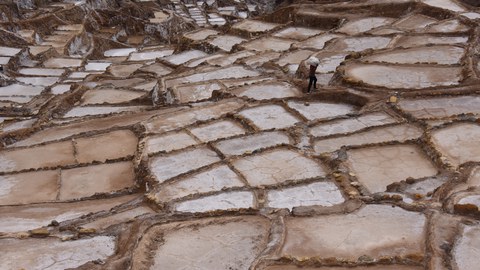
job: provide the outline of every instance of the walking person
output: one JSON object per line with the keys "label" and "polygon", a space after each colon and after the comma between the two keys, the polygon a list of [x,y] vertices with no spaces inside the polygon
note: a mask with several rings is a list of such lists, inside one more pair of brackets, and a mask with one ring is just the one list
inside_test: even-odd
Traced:
{"label": "walking person", "polygon": [[307,61],[307,64],[309,64],[309,82],[307,92],[310,93],[312,85],[315,90],[316,88],[317,79],[316,74],[316,70],[319,64],[319,59],[315,57],[311,56]]}

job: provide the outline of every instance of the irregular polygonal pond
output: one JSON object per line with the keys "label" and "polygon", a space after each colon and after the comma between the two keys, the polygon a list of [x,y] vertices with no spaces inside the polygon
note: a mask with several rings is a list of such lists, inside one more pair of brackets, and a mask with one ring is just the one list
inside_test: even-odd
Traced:
{"label": "irregular polygonal pond", "polygon": [[4,127],[0,129],[4,132],[14,131],[26,128],[29,128],[33,126],[37,121],[37,119],[26,119],[26,120],[14,122],[4,126]]}
{"label": "irregular polygonal pond", "polygon": [[124,211],[119,213],[115,212],[113,215],[98,219],[92,222],[86,224],[82,224],[82,227],[88,229],[92,228],[98,231],[102,230],[110,226],[113,226],[118,224],[127,222],[135,219],[140,216],[148,214],[154,214],[155,212],[150,208],[146,206],[141,206],[136,208]]}
{"label": "irregular polygonal pond", "polygon": [[432,134],[432,142],[436,145],[438,150],[443,154],[448,157],[448,159],[455,167],[469,161],[480,161],[480,126],[472,123],[461,123],[444,128],[439,130],[435,130]]}
{"label": "irregular polygonal pond", "polygon": [[75,67],[79,67],[81,66],[83,61],[81,59],[67,58],[51,58],[49,59],[43,63],[46,68],[60,68]]}
{"label": "irregular polygonal pond", "polygon": [[343,196],[337,186],[330,182],[319,182],[301,186],[291,187],[278,190],[272,190],[267,193],[267,203],[268,207],[279,208],[287,208],[291,210],[293,207],[318,205],[321,206],[332,206],[344,202]]}
{"label": "irregular polygonal pond", "polygon": [[218,149],[225,155],[229,156],[234,155],[241,155],[248,152],[252,152],[259,149],[270,147],[283,144],[289,144],[290,140],[288,136],[283,133],[279,132],[265,132],[248,136],[227,140],[216,143],[215,146]]}
{"label": "irregular polygonal pond", "polygon": [[281,55],[282,54],[278,52],[274,52],[268,51],[270,52],[260,53],[244,58],[241,62],[253,68],[257,68],[264,64],[264,63],[278,59]]}
{"label": "irregular polygonal pond", "polygon": [[[261,74],[257,71],[250,70],[240,66],[233,66],[226,68],[207,71],[194,74],[180,78],[170,80],[166,82],[168,87],[175,85],[181,84],[201,82],[213,80],[218,80],[223,79],[234,78],[255,77]],[[249,54],[242,56],[244,57],[251,54]]]}
{"label": "irregular polygonal pond", "polygon": [[400,100],[399,105],[401,109],[413,115],[414,117],[423,119],[438,118],[443,118],[456,115],[469,113],[478,114],[480,113],[480,97],[476,96],[462,96],[458,97],[449,97],[431,98],[412,100]]}
{"label": "irregular polygonal pond", "polygon": [[440,86],[450,86],[457,85],[462,78],[462,67],[428,66],[393,66],[373,64],[364,64],[356,63],[347,65],[345,72],[345,76],[350,80],[352,80],[365,83],[369,85],[390,88],[413,89],[417,89]]}
{"label": "irregular polygonal pond", "polygon": [[129,56],[129,55],[138,50],[135,48],[123,48],[119,49],[111,49],[104,52],[104,56],[107,57],[120,57]]}
{"label": "irregular polygonal pond", "polygon": [[465,8],[459,5],[453,1],[449,0],[422,0],[422,2],[428,5],[445,9],[456,12],[461,12],[465,11]]}
{"label": "irregular polygonal pond", "polygon": [[450,65],[459,64],[461,59],[465,52],[463,48],[452,46],[430,46],[428,47],[412,48],[404,50],[396,50],[394,51],[376,54],[362,59],[364,61],[370,62],[374,61],[378,62],[397,63],[404,64],[427,63],[433,63],[437,64]]}
{"label": "irregular polygonal pond", "polygon": [[292,256],[298,258],[312,257],[329,258],[334,257],[356,262],[360,256],[365,255],[371,258],[377,258],[395,256],[403,257],[412,254],[424,255],[425,239],[424,228],[426,221],[422,214],[406,211],[398,207],[393,208],[388,205],[368,205],[360,210],[346,215],[335,215],[300,218],[287,218],[286,223],[287,229],[285,243],[281,251],[282,256]]}
{"label": "irregular polygonal pond", "polygon": [[449,20],[437,23],[438,24],[430,25],[426,31],[426,32],[433,33],[439,33],[460,32],[465,32],[469,30],[469,28],[458,20],[454,19],[456,20]]}
{"label": "irregular polygonal pond", "polygon": [[419,195],[426,197],[430,196],[437,188],[444,184],[448,180],[447,178],[439,177],[431,177],[424,180],[417,182],[413,184],[409,185],[407,189],[405,189],[405,193],[409,194],[415,197]]}
{"label": "irregular polygonal pond", "polygon": [[51,46],[29,46],[29,52],[34,56],[36,56],[45,52],[51,49]]}
{"label": "irregular polygonal pond", "polygon": [[88,61],[86,65],[85,66],[85,70],[88,71],[106,71],[107,69],[112,63],[108,62],[96,61]]}
{"label": "irregular polygonal pond", "polygon": [[97,237],[81,239],[73,241],[67,241],[63,242],[55,238],[37,239],[0,239],[0,259],[3,265],[7,269],[59,269],[76,268],[90,261],[103,260],[114,254],[116,247],[115,238],[108,236],[97,236]]}
{"label": "irregular polygonal pond", "polygon": [[474,12],[465,12],[467,13],[462,13],[461,15],[467,18],[474,20],[480,18],[480,13]]}
{"label": "irregular polygonal pond", "polygon": [[163,64],[159,63],[155,63],[150,65],[144,66],[138,70],[142,71],[152,73],[158,76],[159,77],[166,75],[172,72],[172,69],[168,67]]}
{"label": "irregular polygonal pond", "polygon": [[391,18],[381,17],[371,17],[369,18],[365,18],[352,21],[349,22],[344,25],[339,29],[336,31],[338,32],[350,35],[360,34],[361,33],[366,32],[372,29],[390,24],[395,20]]}
{"label": "irregular polygonal pond", "polygon": [[453,269],[460,270],[474,269],[478,266],[480,253],[478,247],[480,244],[480,229],[478,225],[474,226],[463,226],[463,231],[459,239],[457,240],[452,252],[453,254],[453,264],[452,262]]}
{"label": "irregular polygonal pond", "polygon": [[205,52],[197,50],[189,50],[191,51],[186,51],[181,53],[172,55],[167,57],[162,58],[167,62],[174,65],[179,65],[187,62],[193,59],[195,59],[206,56],[207,55]]}
{"label": "irregular polygonal pond", "polygon": [[297,88],[290,84],[285,82],[274,82],[270,83],[264,83],[251,85],[230,91],[234,94],[238,96],[243,96],[258,100],[293,97],[301,95],[301,91]]}
{"label": "irregular polygonal pond", "polygon": [[415,139],[422,135],[423,131],[417,127],[409,124],[400,125],[373,129],[369,131],[365,131],[342,137],[338,137],[315,141],[314,148],[317,153],[330,152],[340,149],[342,146],[357,145],[369,144],[396,141],[404,142],[405,141]]}
{"label": "irregular polygonal pond", "polygon": [[6,65],[10,62],[11,58],[12,57],[0,57],[0,64],[2,65]]}
{"label": "irregular polygonal pond", "polygon": [[206,39],[210,36],[219,34],[219,32],[211,29],[199,29],[201,30],[191,32],[184,34],[184,37],[196,41],[201,41]]}
{"label": "irregular polygonal pond", "polygon": [[136,136],[130,130],[119,130],[99,135],[76,139],[74,140],[76,158],[79,163],[89,163],[95,161],[103,162],[128,156],[134,154],[136,150],[138,141]]}
{"label": "irregular polygonal pond", "polygon": [[324,31],[317,29],[308,28],[302,27],[288,27],[286,28],[281,30],[273,34],[273,36],[281,38],[299,40],[301,41],[310,37],[318,35],[324,32]]}
{"label": "irregular polygonal pond", "polygon": [[402,30],[410,31],[424,28],[425,27],[436,22],[437,22],[437,20],[433,18],[425,16],[421,14],[415,14],[400,20],[394,24],[395,27]]}
{"label": "irregular polygonal pond", "polygon": [[232,48],[234,45],[239,44],[247,40],[236,36],[226,35],[221,35],[223,36],[218,36],[214,38],[210,41],[208,43],[224,51],[229,52]]}
{"label": "irregular polygonal pond", "polygon": [[1,46],[0,49],[0,55],[5,56],[14,56],[22,51],[22,49],[16,48],[7,47]]}
{"label": "irregular polygonal pond", "polygon": [[246,157],[233,161],[233,166],[241,173],[245,176],[250,185],[255,186],[273,185],[285,182],[291,180],[299,180],[318,177],[322,177],[326,175],[324,168],[316,161],[305,157],[294,151],[283,149],[279,149],[266,152],[260,154]]}
{"label": "irregular polygonal pond", "polygon": [[168,49],[167,50],[153,51],[149,51],[135,52],[131,53],[129,58],[127,59],[130,61],[138,61],[155,60],[156,58],[160,58],[168,56],[172,54],[173,54],[174,50]]}
{"label": "irregular polygonal pond", "polygon": [[173,113],[169,113],[160,117],[153,118],[145,124],[147,131],[159,133],[174,130],[174,129],[192,124],[198,121],[206,121],[215,118],[217,118],[228,113],[235,111],[243,106],[243,102],[236,100],[227,100],[227,101],[212,103],[208,103],[196,106],[192,109],[186,109]]}
{"label": "irregular polygonal pond", "polygon": [[241,135],[245,133],[245,130],[239,124],[232,121],[224,120],[216,122],[207,124],[197,127],[189,129],[191,133],[202,141],[207,142],[229,137],[237,135]]}
{"label": "irregular polygonal pond", "polygon": [[43,68],[23,68],[18,71],[18,72],[23,75],[38,76],[60,76],[65,73],[65,69],[61,69]]}
{"label": "irregular polygonal pond", "polygon": [[133,269],[136,270],[141,269],[143,260],[149,249],[147,244],[161,234],[164,235],[162,244],[154,252],[152,269],[164,268],[167,264],[172,269],[180,269],[184,267],[191,268],[196,268],[200,270],[219,269],[238,269],[244,270],[248,269],[258,255],[260,254],[267,244],[267,240],[265,236],[269,229],[269,224],[266,220],[256,217],[242,217],[241,219],[207,220],[200,223],[195,223],[175,224],[159,227],[154,227],[143,237],[138,249],[134,252]]}
{"label": "irregular polygonal pond", "polygon": [[301,42],[297,43],[294,44],[294,47],[304,49],[315,49],[319,50],[323,49],[326,43],[334,39],[338,38],[343,37],[343,35],[335,34],[324,34],[322,35],[316,36],[305,40]]}
{"label": "irregular polygonal pond", "polygon": [[185,85],[174,88],[173,92],[180,103],[193,102],[205,99],[210,99],[213,91],[222,89],[221,85],[217,83],[207,83],[205,84]]}
{"label": "irregular polygonal pond", "polygon": [[419,178],[436,175],[437,170],[432,163],[418,148],[412,145],[395,145],[389,146],[372,147],[347,151],[348,157],[348,163],[362,184],[372,193],[380,192],[384,192],[389,184],[406,179],[410,177],[415,178]]}
{"label": "irregular polygonal pond", "polygon": [[105,164],[82,167],[72,169],[62,170],[61,175],[61,181],[59,195],[59,200],[65,200],[78,199],[91,196],[97,193],[107,193],[117,191],[129,187],[133,185],[135,177],[133,169],[133,164],[130,162],[119,162],[117,163]]}
{"label": "irregular polygonal pond", "polygon": [[213,195],[201,198],[178,203],[175,205],[174,210],[180,212],[188,212],[192,213],[201,212],[205,212],[223,210],[232,210],[253,208],[255,207],[254,202],[255,201],[253,193],[249,191],[238,191],[234,192],[230,192],[222,193],[217,195]]}
{"label": "irregular polygonal pond", "polygon": [[244,42],[241,46],[244,48],[248,50],[259,51],[268,51],[270,50],[278,52],[287,51],[293,43],[295,41],[291,40],[282,39],[274,37],[268,37],[266,38],[262,38],[258,39],[245,43]]}
{"label": "irregular polygonal pond", "polygon": [[224,67],[232,64],[239,59],[250,56],[255,55],[255,52],[249,51],[241,51],[227,55],[222,55],[221,57],[217,57],[213,59],[207,60],[207,64],[214,66],[219,66]]}
{"label": "irregular polygonal pond", "polygon": [[315,126],[310,129],[310,134],[317,137],[327,136],[342,133],[348,133],[357,131],[368,127],[379,126],[394,123],[397,121],[387,114],[380,112],[377,113],[373,113],[360,116],[356,118],[352,118],[333,121]]}
{"label": "irregular polygonal pond", "polygon": [[44,87],[38,86],[27,85],[19,84],[11,84],[11,85],[0,87],[0,95],[2,96],[23,95],[28,96],[35,95],[39,95],[44,89]]}
{"label": "irregular polygonal pond", "polygon": [[306,104],[303,102],[294,101],[290,101],[286,104],[291,108],[297,111],[307,119],[310,121],[321,119],[331,118],[334,117],[344,115],[355,112],[355,106],[348,104],[338,104],[323,102],[314,102]]}
{"label": "irregular polygonal pond", "polygon": [[261,106],[247,109],[240,112],[239,114],[253,122],[254,125],[263,130],[275,128],[278,129],[286,128],[292,126],[299,121],[298,119],[289,113],[282,107],[278,105],[264,105],[266,106]]}
{"label": "irregular polygonal pond", "polygon": [[148,108],[144,106],[83,106],[81,107],[74,107],[63,116],[67,118],[72,117],[80,117],[94,115],[99,115],[117,113],[133,111],[143,111],[141,110]]}
{"label": "irregular polygonal pond", "polygon": [[164,156],[159,156],[152,159],[150,163],[150,168],[155,177],[156,177],[157,181],[161,183],[171,178],[176,176],[202,167],[216,162],[220,160],[216,153],[209,149],[205,147],[195,149],[186,151],[168,155]]}
{"label": "irregular polygonal pond", "polygon": [[25,148],[9,150],[0,152],[0,171],[7,172],[18,171],[28,169],[37,169],[47,167],[53,167],[71,164],[75,163],[73,144],[69,141],[64,142],[60,142],[32,148]]}
{"label": "irregular polygonal pond", "polygon": [[212,169],[192,175],[174,182],[167,185],[163,185],[155,195],[158,201],[167,202],[170,200],[181,198],[186,196],[210,192],[216,191],[220,191],[225,188],[239,187],[244,186],[244,184],[238,175],[232,171],[227,165],[222,165]]}
{"label": "irregular polygonal pond", "polygon": [[185,66],[193,68],[194,67],[196,67],[201,64],[204,63],[208,62],[209,60],[213,60],[218,58],[222,58],[225,57],[225,54],[220,52],[219,53],[213,54],[203,57],[195,59],[192,60],[186,63],[185,62]]}
{"label": "irregular polygonal pond", "polygon": [[[345,58],[348,54],[348,53],[326,52],[321,52],[323,53],[316,54],[316,58],[321,59],[319,66],[317,68],[316,72],[319,73],[327,73],[334,72],[339,65],[345,60]],[[307,65],[306,61],[304,65]]]}
{"label": "irregular polygonal pond", "polygon": [[[19,232],[31,230],[49,225],[54,220],[61,222],[75,219],[88,214],[103,211],[108,211],[112,208],[127,202],[133,199],[138,195],[123,196],[110,199],[101,199],[95,200],[64,203],[57,202],[53,203],[38,204],[32,205],[0,207],[0,232]],[[39,195],[44,191],[36,190],[24,196],[25,197],[32,197],[32,195]]]}
{"label": "irregular polygonal pond", "polygon": [[311,50],[297,50],[292,52],[284,54],[281,58],[277,61],[278,65],[283,66],[298,64],[299,64],[304,60],[305,60],[315,53]]}
{"label": "irregular polygonal pond", "polygon": [[234,30],[239,30],[247,32],[251,34],[258,34],[272,30],[281,25],[273,23],[271,23],[255,20],[244,20],[232,26],[233,31]]}
{"label": "irregular polygonal pond", "polygon": [[111,64],[113,65],[109,66],[108,70],[112,75],[116,77],[120,77],[124,78],[129,76],[138,69],[142,67],[144,65],[142,64]]}
{"label": "irregular polygonal pond", "polygon": [[420,36],[405,36],[398,39],[395,43],[395,47],[411,47],[424,46],[430,44],[434,44],[438,45],[445,44],[443,45],[451,44],[449,45],[458,44],[465,44],[468,40],[468,36]]}
{"label": "irregular polygonal pond", "polygon": [[58,193],[58,187],[59,171],[41,171],[39,172],[30,172],[0,176],[0,205],[9,205],[33,203],[55,201]]}
{"label": "irregular polygonal pond", "polygon": [[17,77],[16,80],[22,83],[37,86],[50,86],[54,84],[59,81],[60,78],[58,77]]}
{"label": "irregular polygonal pond", "polygon": [[168,152],[174,150],[180,149],[197,144],[197,141],[188,134],[183,131],[181,132],[177,132],[160,136],[152,136],[147,138],[145,145],[145,149],[148,154],[152,153],[161,152],[163,151]]}
{"label": "irregular polygonal pond", "polygon": [[357,52],[362,51],[368,49],[372,49],[376,50],[386,48],[391,42],[392,38],[384,37],[350,37],[346,38],[339,39],[331,43],[327,48],[328,50],[335,51],[348,51]]}
{"label": "irregular polygonal pond", "polygon": [[[132,125],[142,121],[144,121],[155,115],[161,115],[172,111],[171,108],[164,111],[144,112],[128,115],[116,116],[112,116],[108,118],[102,118],[83,121],[79,123],[74,123],[45,129],[33,134],[28,138],[11,145],[12,147],[21,146],[30,146],[36,144],[58,140],[69,137],[73,135],[85,132],[106,130],[115,127],[120,127]],[[180,109],[176,108],[173,111],[178,111]]]}
{"label": "irregular polygonal pond", "polygon": [[101,104],[109,104],[122,103],[127,102],[145,95],[145,92],[127,90],[107,89],[93,89],[85,92],[83,96],[82,95],[82,100],[81,105]]}

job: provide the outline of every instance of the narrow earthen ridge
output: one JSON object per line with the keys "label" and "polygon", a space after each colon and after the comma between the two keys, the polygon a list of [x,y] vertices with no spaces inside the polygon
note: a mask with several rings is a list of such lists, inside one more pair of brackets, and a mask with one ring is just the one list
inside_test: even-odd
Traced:
{"label": "narrow earthen ridge", "polygon": [[[365,0],[317,1],[201,0],[124,1],[112,0],[25,0],[0,2],[0,269],[132,269],[385,270],[473,270],[480,264],[480,117],[479,4],[471,0]],[[316,83],[308,90],[309,78],[315,75]],[[320,59],[317,67],[311,57]]]}

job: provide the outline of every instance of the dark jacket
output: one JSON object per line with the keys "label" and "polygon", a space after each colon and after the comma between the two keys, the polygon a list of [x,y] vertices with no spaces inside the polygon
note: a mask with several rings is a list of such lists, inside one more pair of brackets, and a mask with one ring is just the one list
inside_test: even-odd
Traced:
{"label": "dark jacket", "polygon": [[315,76],[316,70],[318,66],[319,65],[310,65],[309,77],[310,76]]}

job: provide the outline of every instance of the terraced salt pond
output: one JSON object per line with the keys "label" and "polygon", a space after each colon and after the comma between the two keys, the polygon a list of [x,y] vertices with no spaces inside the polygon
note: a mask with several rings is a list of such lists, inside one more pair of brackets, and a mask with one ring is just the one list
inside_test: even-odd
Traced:
{"label": "terraced salt pond", "polygon": [[211,98],[213,91],[222,89],[221,85],[217,83],[200,83],[202,84],[193,85],[181,86],[174,88],[173,92],[176,98],[180,103],[193,102]]}
{"label": "terraced salt pond", "polygon": [[261,106],[247,109],[239,113],[242,116],[251,121],[257,127],[262,130],[266,130],[274,128],[279,129],[286,128],[291,126],[300,121],[296,117],[287,112],[283,107],[276,105],[269,105],[265,106]]}
{"label": "terraced salt pond", "polygon": [[366,18],[348,22],[339,29],[336,31],[338,32],[350,35],[354,35],[366,32],[375,28],[391,24],[394,20],[395,19],[383,17],[373,17],[371,18]]}
{"label": "terraced salt pond", "polygon": [[272,50],[278,52],[280,52],[287,51],[294,42],[293,40],[279,39],[281,38],[272,37],[268,37],[270,38],[263,38],[257,39],[247,43],[243,43],[241,46],[247,50],[258,51],[265,51]]}
{"label": "terraced salt pond", "polygon": [[212,40],[208,43],[219,48],[224,51],[229,52],[233,47],[234,46],[243,42],[247,40],[236,36],[232,36],[224,35],[223,36],[219,36],[211,39]]}
{"label": "terraced salt pond", "polygon": [[349,133],[357,131],[365,128],[370,127],[385,125],[395,123],[395,119],[388,115],[381,113],[372,113],[355,118],[351,119],[346,119],[338,120],[318,125],[311,128],[310,132],[313,136],[318,137],[326,136],[345,133]]}
{"label": "terraced salt pond", "polygon": [[[29,1],[0,5],[1,40],[5,47],[0,47],[0,260],[2,269],[148,269],[369,270],[474,269],[478,264],[478,222],[480,202],[479,115],[478,11],[474,0],[286,1],[224,1],[132,1],[118,8],[108,1]],[[320,59],[317,88],[306,94],[309,65],[306,60],[312,56]]]}
{"label": "terraced salt pond", "polygon": [[479,140],[480,126],[476,125],[477,124],[462,123],[434,131],[432,135],[432,140],[438,148],[440,152],[447,156],[449,161],[455,166],[471,161],[480,161],[479,157],[480,151],[478,144]]}
{"label": "terraced salt pond", "polygon": [[[57,239],[50,238],[39,240],[27,239],[23,240],[9,239],[4,239],[0,240],[2,247],[0,258],[9,262],[4,265],[11,269],[20,268],[40,269],[45,267],[56,268],[72,268],[80,266],[90,261],[97,260],[103,260],[114,253],[115,249],[115,238],[106,236],[99,236],[94,238],[63,242]],[[15,258],[15,260],[11,260],[8,258]],[[36,256],[40,252],[41,256]]]}
{"label": "terraced salt pond", "polygon": [[444,45],[451,44],[449,45],[459,44],[463,44],[468,41],[468,36],[422,36],[418,35],[416,36],[408,36],[400,37],[395,43],[395,47],[411,47],[424,46],[429,44]]}
{"label": "terraced salt pond", "polygon": [[251,35],[255,35],[268,31],[270,31],[280,26],[279,24],[265,22],[261,21],[253,20],[245,20],[241,22],[236,24],[232,27],[235,30],[245,31]]}
{"label": "terraced salt pond", "polygon": [[[372,206],[364,207],[356,212],[346,215],[333,215],[325,217],[290,218],[286,220],[287,237],[284,246],[281,251],[282,254],[298,258],[308,256],[321,256],[322,258],[337,257],[348,260],[355,260],[366,253],[371,258],[379,258],[390,254],[407,253],[423,253],[424,245],[419,241],[424,233],[425,219],[423,215],[388,206]],[[384,241],[388,241],[390,248],[382,249],[376,248]],[[311,233],[304,234],[305,229]],[[364,246],[365,241],[370,244]],[[383,218],[384,222],[378,222]]]}
{"label": "terraced salt pond", "polygon": [[327,49],[333,51],[344,51],[357,52],[362,51],[368,49],[374,49],[374,50],[386,48],[390,43],[393,39],[386,37],[363,37],[355,38],[352,37],[348,38],[344,38],[338,39],[328,45]]}
{"label": "terraced salt pond", "polygon": [[158,201],[167,202],[170,200],[177,199],[191,195],[199,194],[217,191],[220,191],[225,188],[240,187],[245,185],[239,176],[225,165],[221,165],[185,178],[164,186],[160,190],[159,192],[155,194]]}
{"label": "terraced salt pond", "polygon": [[365,64],[355,63],[347,66],[345,72],[346,77],[354,81],[365,83],[369,85],[388,88],[417,89],[442,86],[451,86],[458,85],[462,78],[462,69],[459,67],[447,67],[431,66],[427,67],[417,66],[391,66],[375,64]]}
{"label": "terraced salt pond", "polygon": [[256,84],[248,86],[241,88],[235,89],[232,93],[238,96],[242,96],[247,97],[258,100],[272,99],[277,98],[286,98],[291,97],[300,96],[301,92],[295,87],[287,83],[283,82],[276,83],[268,83]]}
{"label": "terraced salt pond", "polygon": [[450,65],[459,64],[461,59],[465,52],[463,48],[451,46],[431,46],[427,47],[424,47],[407,49],[403,50],[396,50],[392,52],[388,52],[377,54],[361,59],[366,62],[381,62],[403,64],[428,63],[433,63],[441,65]]}
{"label": "terraced salt pond", "polygon": [[180,212],[191,213],[198,213],[215,211],[228,210],[251,209],[255,208],[254,200],[254,195],[252,192],[244,191],[233,191],[235,192],[221,193],[223,194],[212,195],[197,199],[195,199],[177,203],[174,207],[174,211]]}
{"label": "terraced salt pond", "polygon": [[[384,192],[389,184],[409,178],[419,178],[436,175],[437,171],[431,162],[426,159],[425,155],[414,146],[410,145],[394,145],[390,146],[373,147],[361,149],[349,150],[348,153],[349,164],[354,172],[358,177],[359,182],[365,186],[371,193],[380,192]],[[416,168],[413,170],[410,168]]]}
{"label": "terraced salt pond", "polygon": [[396,141],[403,142],[417,138],[422,135],[422,130],[417,127],[407,124],[398,125],[372,129],[372,130],[356,133],[342,137],[337,137],[319,140],[314,143],[314,148],[317,153],[329,152],[337,150],[344,146],[360,145],[372,143],[378,143]]}
{"label": "terraced salt pond", "polygon": [[[257,156],[243,158],[234,162],[233,165],[240,173],[244,175],[250,185],[255,186],[279,184],[288,180],[299,180],[325,176],[325,172],[321,165],[315,162],[292,151],[280,149],[263,153]],[[260,177],[263,175],[268,175],[268,177]]]}
{"label": "terraced salt pond", "polygon": [[444,118],[464,113],[478,114],[480,111],[478,104],[480,104],[480,97],[474,96],[462,96],[458,97],[449,97],[427,98],[423,98],[416,100],[403,100],[399,102],[399,106],[405,111],[417,118],[427,119],[432,118]]}
{"label": "terraced salt pond", "polygon": [[[147,234],[152,235],[158,234],[161,231],[168,231],[164,244],[160,246],[152,260],[155,265],[170,265],[175,268],[185,266],[185,258],[195,258],[194,262],[191,262],[186,265],[195,265],[195,262],[200,262],[208,268],[217,269],[222,269],[231,266],[237,267],[243,269],[252,262],[265,246],[267,241],[263,235],[268,229],[267,223],[264,219],[254,217],[241,220],[235,219],[230,219],[222,226],[213,224],[209,225],[209,220],[201,221],[196,226],[198,229],[191,227],[183,226],[175,229],[171,226],[157,227],[152,228]],[[133,261],[133,269],[138,269],[141,265],[141,261]],[[148,243],[145,241],[140,242],[141,249],[144,249]],[[225,260],[215,260],[217,254],[227,259]],[[193,244],[191,238],[192,232],[195,235]]]}
{"label": "terraced salt pond", "polygon": [[320,34],[324,32],[321,30],[309,28],[301,27],[288,27],[286,28],[281,30],[272,35],[281,38],[299,40],[303,40],[313,36],[319,35]]}
{"label": "terraced salt pond", "polygon": [[95,89],[89,90],[82,96],[82,105],[101,104],[111,104],[127,102],[145,95],[145,92],[135,91],[124,90],[108,89]]}

